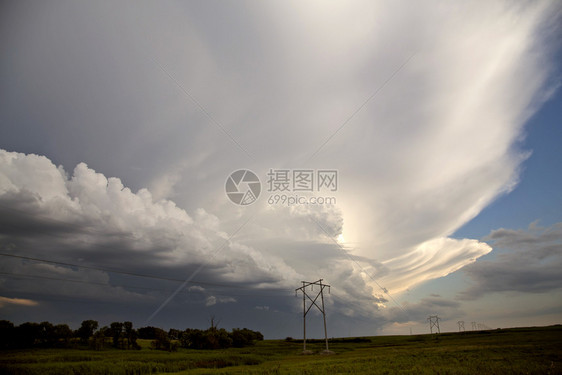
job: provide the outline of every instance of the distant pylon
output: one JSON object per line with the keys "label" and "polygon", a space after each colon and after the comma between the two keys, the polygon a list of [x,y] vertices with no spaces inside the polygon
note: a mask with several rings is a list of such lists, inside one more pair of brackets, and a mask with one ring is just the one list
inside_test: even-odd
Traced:
{"label": "distant pylon", "polygon": [[430,327],[430,332],[433,333],[433,328],[435,327],[437,332],[435,333],[440,333],[439,321],[439,317],[436,315],[434,316],[429,316],[427,320],[429,321]]}
{"label": "distant pylon", "polygon": [[459,332],[461,332],[465,331],[465,327],[464,323],[466,322],[462,321],[458,321],[457,323],[459,328]]}
{"label": "distant pylon", "polygon": [[478,330],[491,330],[491,328],[486,325],[482,323],[479,323],[477,324]]}
{"label": "distant pylon", "polygon": [[475,322],[471,322],[473,332],[474,331],[478,330],[477,329],[477,323]]}

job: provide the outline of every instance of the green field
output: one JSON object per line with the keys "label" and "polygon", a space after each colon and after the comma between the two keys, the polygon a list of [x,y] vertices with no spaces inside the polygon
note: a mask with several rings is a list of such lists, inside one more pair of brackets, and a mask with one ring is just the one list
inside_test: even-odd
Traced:
{"label": "green field", "polygon": [[301,355],[302,343],[297,341],[269,340],[258,342],[254,347],[207,351],[182,349],[171,353],[149,349],[149,342],[141,342],[143,347],[140,351],[111,349],[96,351],[84,349],[53,349],[9,350],[0,352],[0,374],[156,374],[163,373],[186,374],[355,374],[359,373],[384,374],[562,374],[562,326],[524,328],[429,335],[368,337],[360,343],[350,339],[336,339],[329,345],[334,355],[322,355],[323,343],[310,343],[306,346],[315,354]]}

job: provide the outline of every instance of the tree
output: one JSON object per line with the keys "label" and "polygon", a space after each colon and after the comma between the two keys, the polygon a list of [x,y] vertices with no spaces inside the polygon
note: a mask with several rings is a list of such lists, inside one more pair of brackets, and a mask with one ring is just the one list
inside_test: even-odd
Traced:
{"label": "tree", "polygon": [[133,329],[133,323],[128,321],[123,324],[125,332],[124,332],[126,340],[127,340],[127,349],[133,348],[134,349],[140,349],[140,346],[136,343],[137,338],[137,334],[136,330]]}
{"label": "tree", "polygon": [[155,327],[149,326],[145,327],[143,327],[138,329],[138,337],[142,339],[152,340],[156,339],[156,330],[160,329]]}
{"label": "tree", "polygon": [[66,347],[70,346],[71,339],[73,335],[73,333],[69,326],[66,324],[59,324],[55,326],[54,325],[53,332],[54,330],[54,335],[56,338],[56,345],[60,345],[61,346]]}
{"label": "tree", "polygon": [[141,349],[137,342],[137,337],[152,339],[151,348],[160,350],[175,351],[179,341],[182,347],[196,349],[221,349],[233,346],[238,347],[253,345],[255,340],[263,340],[263,335],[259,332],[250,330],[246,328],[233,330],[229,332],[223,328],[217,328],[217,320],[212,315],[211,320],[211,327],[206,330],[192,329],[187,329],[183,332],[172,328],[167,332],[160,328],[154,327],[145,327],[135,330],[132,322],[113,322],[109,327],[105,326],[98,330],[98,321],[88,320],[83,321],[80,328],[74,332],[65,324],[54,325],[49,322],[35,323],[24,323],[16,327],[11,322],[4,320],[0,320],[0,349],[43,347],[70,347],[72,336],[79,337],[82,343],[88,343],[92,349],[99,350],[103,348],[110,337],[114,347],[122,349]]}
{"label": "tree", "polygon": [[235,347],[242,347],[253,344],[253,340],[243,331],[239,329],[233,329],[231,334],[234,348]]}
{"label": "tree", "polygon": [[12,322],[5,320],[0,320],[0,348],[5,349],[3,348],[8,348],[13,346],[16,338],[15,336],[16,330]]}
{"label": "tree", "polygon": [[203,331],[198,329],[190,329],[188,328],[181,334],[180,341],[182,347],[187,348],[195,349],[199,349],[204,347],[204,342],[205,340],[203,336]]}
{"label": "tree", "polygon": [[110,324],[110,327],[111,335],[113,339],[113,346],[117,348],[118,348],[122,347],[121,342],[121,336],[123,329],[123,323],[118,322],[114,322]]}
{"label": "tree", "polygon": [[211,329],[206,330],[204,335],[206,339],[204,349],[218,349],[227,348],[232,345],[232,340],[228,332],[224,329],[209,328]]}
{"label": "tree", "polygon": [[263,340],[263,336],[260,332],[251,330],[246,328],[240,329],[234,329],[232,331],[231,335],[233,342],[233,346],[238,347],[242,347],[252,345],[257,341]]}
{"label": "tree", "polygon": [[158,328],[156,328],[155,333],[155,339],[151,342],[151,346],[153,349],[160,350],[175,351],[176,349],[176,345],[171,342],[166,331]]}
{"label": "tree", "polygon": [[212,327],[204,331],[196,329],[186,329],[180,336],[180,343],[182,347],[194,349],[224,349],[232,346],[241,347],[252,345],[258,340],[263,340],[263,335],[259,332],[250,330],[246,328],[240,329],[233,329],[232,334],[224,329],[217,329],[216,326],[212,326]]}
{"label": "tree", "polygon": [[16,338],[15,347],[21,347],[25,348],[32,347],[37,343],[40,336],[40,332],[41,330],[40,325],[36,323],[27,322],[20,325],[16,328]]}
{"label": "tree", "polygon": [[105,342],[107,336],[110,335],[110,330],[109,328],[105,326],[98,330],[93,336],[90,342],[90,347],[95,350],[100,350],[104,348]]}
{"label": "tree", "polygon": [[179,340],[182,333],[180,330],[174,329],[170,329],[168,332],[168,336],[170,339],[171,340]]}
{"label": "tree", "polygon": [[37,339],[39,345],[47,347],[54,347],[58,340],[55,335],[54,326],[50,322],[44,321],[39,324],[39,335]]}
{"label": "tree", "polygon": [[77,331],[76,333],[80,340],[83,344],[87,344],[89,339],[94,333],[98,327],[98,322],[94,320],[84,320],[81,324],[81,326]]}

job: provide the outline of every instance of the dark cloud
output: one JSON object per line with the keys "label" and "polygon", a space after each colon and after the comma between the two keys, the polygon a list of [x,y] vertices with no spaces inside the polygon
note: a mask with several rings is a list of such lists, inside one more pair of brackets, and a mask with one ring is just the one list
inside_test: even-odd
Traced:
{"label": "dark cloud", "polygon": [[557,223],[547,228],[542,228],[533,224],[526,230],[520,230],[500,229],[492,231],[484,240],[489,241],[498,253],[494,260],[480,260],[462,270],[469,276],[473,283],[471,287],[459,294],[459,298],[467,300],[477,298],[489,293],[498,292],[510,292],[543,293],[562,288],[562,274],[560,270],[562,266],[562,223]]}

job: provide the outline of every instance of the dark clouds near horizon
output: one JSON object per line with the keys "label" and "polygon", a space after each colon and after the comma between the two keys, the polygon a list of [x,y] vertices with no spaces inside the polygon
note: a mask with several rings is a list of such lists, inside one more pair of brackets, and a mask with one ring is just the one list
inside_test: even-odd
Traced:
{"label": "dark clouds near horizon", "polygon": [[506,292],[521,293],[545,293],[562,288],[562,230],[562,223],[557,223],[547,228],[541,227],[534,223],[526,230],[496,229],[483,239],[488,242],[496,249],[497,254],[493,260],[482,260],[464,268],[463,272],[467,274],[472,282],[470,287],[458,295],[461,300],[469,300],[478,298],[486,294]]}

